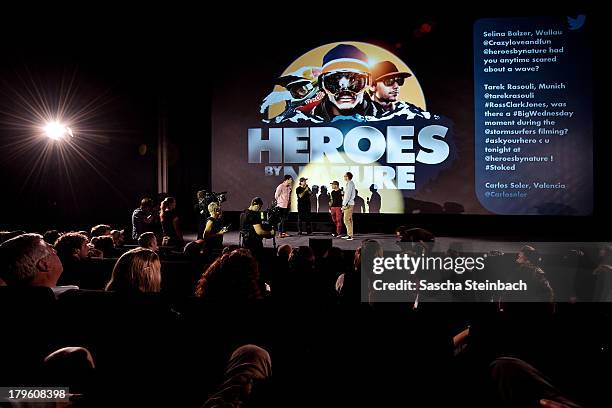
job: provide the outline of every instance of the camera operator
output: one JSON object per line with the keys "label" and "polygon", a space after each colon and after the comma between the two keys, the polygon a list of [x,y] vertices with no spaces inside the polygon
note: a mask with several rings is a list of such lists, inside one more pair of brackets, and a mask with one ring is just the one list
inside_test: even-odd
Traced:
{"label": "camera operator", "polygon": [[274,237],[275,233],[274,229],[266,230],[262,224],[263,216],[262,210],[263,204],[263,200],[259,197],[253,198],[249,207],[243,214],[241,225],[241,232],[243,247],[250,249],[254,257],[258,257],[263,249],[263,238],[270,238]]}
{"label": "camera operator", "polygon": [[288,235],[285,230],[285,222],[288,217],[290,209],[290,203],[291,193],[293,181],[293,177],[289,175],[285,175],[282,183],[277,186],[275,193],[275,200],[277,201],[277,205],[280,209],[280,220],[278,225],[279,237],[287,237]]}
{"label": "camera operator", "polygon": [[302,177],[299,180],[299,185],[296,189],[297,198],[298,204],[298,235],[302,235],[302,223],[306,223],[306,230],[308,235],[312,234],[311,219],[311,198],[312,192],[310,188],[307,183],[308,178]]}

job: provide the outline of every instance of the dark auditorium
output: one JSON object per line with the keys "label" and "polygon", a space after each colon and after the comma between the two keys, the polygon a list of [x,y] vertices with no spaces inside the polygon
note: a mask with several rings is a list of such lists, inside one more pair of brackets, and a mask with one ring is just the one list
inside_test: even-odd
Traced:
{"label": "dark auditorium", "polygon": [[522,1],[473,5],[392,3],[387,5],[232,4],[193,8],[166,5],[131,11],[109,7],[40,13],[29,17],[6,14],[0,30],[4,39],[0,70],[0,377],[0,407],[175,407],[179,408],[356,407],[583,408],[612,406],[607,389],[612,383],[612,197],[608,177],[612,173],[611,142],[605,130],[603,78],[606,13],[596,4]]}

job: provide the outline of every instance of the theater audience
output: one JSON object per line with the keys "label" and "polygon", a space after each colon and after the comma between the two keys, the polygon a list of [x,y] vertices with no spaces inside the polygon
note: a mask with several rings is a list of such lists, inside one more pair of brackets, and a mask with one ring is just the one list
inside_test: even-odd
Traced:
{"label": "theater audience", "polygon": [[117,261],[113,269],[111,279],[107,284],[105,290],[124,293],[134,293],[159,292],[161,288],[161,264],[158,255],[151,250],[142,248],[136,248],[123,254]]}
{"label": "theater audience", "polygon": [[224,254],[212,263],[203,274],[197,285],[195,295],[204,299],[219,302],[241,302],[260,299],[262,295],[259,286],[259,268],[257,262],[248,250],[244,249],[237,249],[228,254]]}

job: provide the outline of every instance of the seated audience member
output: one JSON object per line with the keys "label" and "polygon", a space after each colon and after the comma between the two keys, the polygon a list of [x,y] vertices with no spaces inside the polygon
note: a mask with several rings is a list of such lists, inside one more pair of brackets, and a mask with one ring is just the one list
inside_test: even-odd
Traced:
{"label": "seated audience member", "polygon": [[109,225],[101,224],[100,224],[93,227],[90,234],[91,238],[102,236],[110,236],[111,234],[111,228]]}
{"label": "seated audience member", "polygon": [[54,245],[54,244],[61,235],[61,233],[57,230],[49,230],[44,233],[43,236],[44,241],[52,245]]}
{"label": "seated audience member", "polygon": [[139,248],[135,248],[123,254],[117,261],[113,269],[111,278],[104,290],[125,293],[130,293],[139,292],[143,293],[150,292],[159,292],[161,288],[161,264],[158,255],[150,249]]}
{"label": "seated audience member", "polygon": [[79,231],[78,232],[78,233],[85,236],[89,239],[91,239],[91,237],[90,232],[83,230]]}
{"label": "seated audience member", "polygon": [[183,254],[187,257],[193,260],[202,258],[206,253],[205,248],[205,244],[204,240],[197,240],[187,243],[183,249]]}
{"label": "seated audience member", "polygon": [[57,297],[69,289],[78,289],[78,286],[56,286],[63,269],[62,264],[53,246],[45,242],[40,234],[23,234],[4,242],[0,246],[0,278],[9,286],[21,287],[40,286],[51,288]]}
{"label": "seated audience member", "polygon": [[561,391],[541,372],[533,366],[522,360],[510,357],[499,357],[490,366],[491,374],[499,404],[505,407],[532,407],[573,408],[582,406],[570,398]]}
{"label": "seated audience member", "polygon": [[114,246],[114,242],[111,236],[99,236],[95,239],[91,239],[94,244],[94,248],[102,252],[102,256],[105,258],[115,258],[119,256],[118,252]]}
{"label": "seated audience member", "polygon": [[90,249],[88,245],[88,241],[87,237],[78,233],[71,232],[62,235],[55,243],[55,248],[64,268],[62,275],[58,282],[62,284],[75,284],[80,286],[82,275],[87,272],[88,262]]}
{"label": "seated audience member", "polygon": [[122,248],[125,243],[125,238],[124,231],[122,230],[112,230],[111,233],[112,238],[114,243],[114,247],[117,248]]}
{"label": "seated audience member", "polygon": [[368,247],[368,254],[371,257],[383,257],[383,250],[381,245],[377,241],[370,239],[365,239],[360,246],[355,252],[353,268],[345,273],[341,274],[336,281],[336,290],[343,302],[354,303],[359,302],[361,295],[361,279],[362,259],[365,254],[365,248]]}
{"label": "seated audience member", "polygon": [[259,383],[270,378],[272,373],[271,368],[271,359],[269,354],[264,348],[249,344],[237,348],[232,354],[224,372],[224,382],[219,386],[217,391],[211,395],[202,408],[227,407],[237,407],[248,406],[250,396]]}
{"label": "seated audience member", "polygon": [[221,251],[223,248],[223,236],[227,229],[223,227],[222,213],[219,204],[215,202],[213,202],[208,205],[208,210],[210,215],[207,219],[203,235],[206,248],[212,251]]}
{"label": "seated audience member", "polygon": [[152,251],[156,252],[158,251],[158,247],[157,238],[153,232],[146,232],[141,234],[138,238],[137,242],[139,246],[139,247],[152,250]]}
{"label": "seated audience member", "polygon": [[224,254],[212,263],[203,274],[197,285],[195,295],[204,299],[225,302],[242,302],[261,298],[261,292],[259,286],[259,270],[257,262],[248,249],[237,249],[228,254]]}
{"label": "seated audience member", "polygon": [[523,280],[527,285],[527,291],[517,291],[504,293],[502,296],[502,301],[513,302],[538,302],[551,303],[555,300],[553,290],[543,270],[539,267],[540,257],[535,248],[527,245],[522,247],[517,256],[516,261],[517,266],[516,275],[511,277],[515,281]]}

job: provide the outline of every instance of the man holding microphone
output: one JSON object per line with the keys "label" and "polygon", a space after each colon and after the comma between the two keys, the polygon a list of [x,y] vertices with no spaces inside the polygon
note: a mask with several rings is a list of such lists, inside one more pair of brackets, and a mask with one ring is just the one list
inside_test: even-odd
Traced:
{"label": "man holding microphone", "polygon": [[312,192],[310,188],[307,183],[308,178],[302,177],[299,180],[299,185],[296,189],[298,208],[298,234],[301,235],[303,230],[302,227],[302,223],[306,223],[306,230],[308,235],[312,234],[311,219],[311,198]]}
{"label": "man holding microphone", "polygon": [[344,179],[346,183],[342,204],[343,218],[347,231],[347,235],[341,238],[348,240],[353,240],[353,220],[352,218],[355,201],[354,201],[356,194],[356,190],[354,182],[352,181],[353,175],[350,171],[344,174]]}

